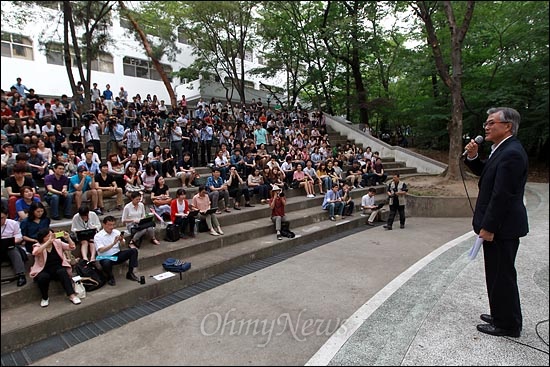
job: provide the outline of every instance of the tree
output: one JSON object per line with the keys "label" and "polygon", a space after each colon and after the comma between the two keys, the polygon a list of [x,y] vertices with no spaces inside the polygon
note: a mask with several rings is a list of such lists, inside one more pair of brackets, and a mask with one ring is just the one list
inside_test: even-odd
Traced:
{"label": "tree", "polygon": [[245,90],[245,66],[246,58],[251,55],[255,45],[254,27],[256,26],[254,15],[257,2],[253,1],[212,1],[208,2],[192,1],[183,3],[178,2],[178,9],[173,14],[177,21],[176,26],[194,48],[193,52],[197,57],[191,68],[209,72],[217,76],[225,89],[227,100],[231,102],[231,94],[234,88],[239,95],[241,103],[245,103],[246,99]]}
{"label": "tree", "polygon": [[260,17],[258,35],[265,40],[269,40],[262,51],[265,66],[251,71],[264,77],[276,77],[281,71],[285,71],[287,76],[286,82],[287,106],[294,106],[299,96],[312,101],[313,105],[333,114],[332,104],[333,86],[331,82],[334,78],[335,72],[335,66],[334,59],[328,55],[323,45],[320,32],[323,7],[321,2],[306,2],[283,1],[279,2],[265,2],[263,7],[259,11]]}
{"label": "tree", "polygon": [[151,14],[155,20],[155,27],[150,27],[155,32],[157,37],[160,41],[160,45],[155,47],[144,32],[143,28],[136,19],[140,14],[133,14],[126,6],[123,1],[117,1],[122,11],[121,14],[128,18],[144,47],[146,53],[151,60],[156,70],[159,74],[169,95],[172,108],[177,107],[177,102],[175,94],[167,74],[160,62],[161,57],[166,54],[171,50],[173,55],[175,52],[175,39],[173,29],[165,19],[165,15],[169,15],[164,11],[160,11],[160,7],[156,3],[152,8],[150,2],[141,14],[141,18],[142,24],[151,26],[152,22],[147,22],[146,19],[147,14]]}
{"label": "tree", "polygon": [[[360,0],[335,2],[329,0],[325,9],[322,26],[323,34],[322,38],[330,55],[348,66],[352,77],[354,81],[354,89],[357,99],[357,105],[360,112],[360,123],[369,124],[369,115],[367,105],[367,92],[361,70],[361,50],[363,50],[368,42],[366,38],[369,35],[362,31],[365,13],[369,4]],[[370,4],[370,6],[376,6],[376,4]]]}
{"label": "tree", "polygon": [[449,138],[449,157],[446,178],[450,180],[458,180],[460,177],[460,159],[463,146],[462,135],[463,131],[462,112],[463,114],[462,91],[462,46],[472,18],[474,9],[474,1],[471,0],[465,3],[466,8],[463,17],[461,26],[457,24],[453,8],[450,1],[444,1],[442,6],[446,16],[451,36],[450,45],[450,55],[451,59],[450,72],[448,63],[445,62],[440,43],[436,31],[432,17],[433,12],[437,10],[440,5],[437,2],[432,5],[425,1],[418,1],[412,5],[414,11],[424,22],[428,40],[432,50],[436,67],[439,74],[444,83],[449,89],[451,94],[452,108],[451,119],[448,124]]}
{"label": "tree", "polygon": [[[47,22],[50,26],[43,30],[40,37],[40,42],[47,52],[54,51],[62,51],[66,70],[75,103],[79,113],[89,110],[91,97],[90,86],[92,63],[111,41],[109,34],[106,30],[111,20],[111,12],[116,2],[104,1],[64,1],[60,2],[54,1],[14,1],[13,5],[27,9],[31,6],[48,6],[55,9],[60,3],[60,11],[53,17],[49,17],[51,9],[44,12],[33,12],[30,16],[16,17],[7,17],[2,10],[2,20],[10,23],[14,20],[22,24],[41,16],[48,17]],[[81,104],[77,80],[81,81],[84,89],[84,99]],[[62,40],[58,37],[60,25],[62,29]],[[73,67],[77,68],[78,80],[74,75]],[[62,41],[63,45],[58,49],[54,46]]]}

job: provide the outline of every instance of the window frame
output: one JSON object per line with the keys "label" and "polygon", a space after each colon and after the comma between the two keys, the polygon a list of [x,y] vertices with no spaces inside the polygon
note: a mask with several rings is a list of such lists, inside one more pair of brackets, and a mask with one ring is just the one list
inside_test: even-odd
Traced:
{"label": "window frame", "polygon": [[[31,38],[23,35],[9,32],[1,32],[1,42],[2,56],[7,57],[26,60],[34,61],[34,51],[33,42]],[[21,55],[21,52],[15,52],[16,49],[26,50],[24,52],[25,55]],[[14,36],[20,38],[14,40]],[[9,46],[9,56],[7,52]]]}

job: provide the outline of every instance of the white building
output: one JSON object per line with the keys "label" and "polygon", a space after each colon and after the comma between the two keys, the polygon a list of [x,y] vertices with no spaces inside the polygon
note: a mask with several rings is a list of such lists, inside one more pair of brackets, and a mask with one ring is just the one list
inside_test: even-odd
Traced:
{"label": "white building", "polygon": [[[18,76],[22,78],[22,83],[28,88],[33,88],[38,95],[51,97],[67,94],[70,98],[72,94],[62,54],[63,25],[56,22],[62,21],[61,10],[41,6],[30,6],[25,9],[34,20],[23,24],[15,21],[3,22],[1,30],[2,39],[1,66],[1,88],[7,92]],[[143,101],[147,94],[155,95],[169,106],[170,102],[168,93],[158,73],[148,59],[141,43],[134,40],[128,29],[129,25],[114,12],[112,24],[105,28],[117,42],[106,49],[98,59],[92,62],[92,74],[90,85],[95,81],[102,92],[108,83],[116,97],[121,86],[128,92],[129,98],[139,93]],[[200,79],[195,81],[181,80],[173,78],[171,82],[178,100],[185,95],[190,106],[201,97],[207,102],[212,97],[225,102],[225,89],[218,83]],[[170,62],[165,59],[161,61],[167,71],[174,71],[190,65],[193,61],[192,46],[188,45],[180,38],[178,46],[181,50],[175,62]],[[260,87],[260,79],[251,75],[247,80],[246,98],[248,103],[253,97],[267,101],[270,96],[268,91]],[[16,14],[22,10],[9,1],[1,1],[3,17]],[[257,55],[246,55],[245,69],[250,69],[258,66],[260,60]],[[50,39],[57,39],[58,43],[49,44],[47,54],[38,40],[45,34]],[[281,86],[281,79],[264,81],[265,84]],[[76,81],[80,80],[76,66],[72,71]],[[238,94],[234,92],[233,102],[238,102]]]}

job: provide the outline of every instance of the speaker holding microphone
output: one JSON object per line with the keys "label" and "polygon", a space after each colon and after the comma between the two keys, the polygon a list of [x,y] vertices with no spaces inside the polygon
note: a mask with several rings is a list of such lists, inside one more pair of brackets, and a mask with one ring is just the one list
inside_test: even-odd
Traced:
{"label": "speaker holding microphone", "polygon": [[[478,135],[474,140],[477,145],[481,145],[479,144],[483,143],[484,139],[481,135]],[[462,157],[463,157],[467,156],[468,152],[468,150],[465,150],[463,154],[462,153]]]}

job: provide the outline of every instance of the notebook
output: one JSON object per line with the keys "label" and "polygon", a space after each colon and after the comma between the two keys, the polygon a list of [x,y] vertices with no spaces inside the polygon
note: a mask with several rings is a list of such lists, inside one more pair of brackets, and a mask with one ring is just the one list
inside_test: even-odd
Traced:
{"label": "notebook", "polygon": [[139,221],[138,226],[141,227],[150,226],[150,223],[154,223],[154,217],[153,215],[150,215],[146,216]]}
{"label": "notebook", "polygon": [[191,210],[188,214],[187,218],[188,216],[188,218],[192,218],[198,215],[200,211],[198,210]]}
{"label": "notebook", "polygon": [[77,241],[88,241],[94,238],[94,237],[97,232],[98,231],[94,228],[90,228],[92,229],[87,229],[75,232]]}
{"label": "notebook", "polygon": [[209,209],[203,214],[206,215],[215,213],[218,209],[219,208],[212,208],[210,209]]}
{"label": "notebook", "polygon": [[6,237],[8,238],[3,238],[1,239],[2,249],[6,250],[11,249],[15,247],[15,237]]}

